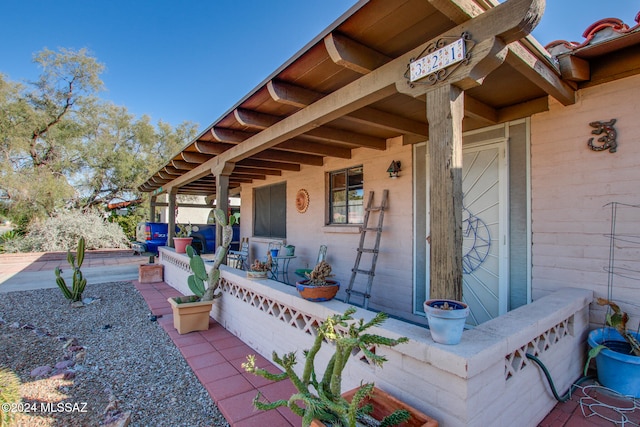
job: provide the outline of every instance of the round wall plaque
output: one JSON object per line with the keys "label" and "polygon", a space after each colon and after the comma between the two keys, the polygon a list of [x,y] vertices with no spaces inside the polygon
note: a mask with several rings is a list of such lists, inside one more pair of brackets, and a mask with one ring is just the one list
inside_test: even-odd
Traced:
{"label": "round wall plaque", "polygon": [[301,189],[297,192],[295,201],[296,205],[296,208],[299,213],[305,213],[309,205],[309,195],[306,189]]}

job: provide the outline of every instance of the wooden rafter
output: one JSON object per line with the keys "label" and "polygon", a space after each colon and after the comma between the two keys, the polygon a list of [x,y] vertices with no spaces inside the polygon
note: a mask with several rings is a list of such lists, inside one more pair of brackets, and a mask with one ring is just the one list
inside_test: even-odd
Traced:
{"label": "wooden rafter", "polygon": [[338,33],[331,33],[324,38],[324,43],[328,53],[333,62],[341,66],[361,74],[366,74],[391,60],[389,57],[371,48]]}

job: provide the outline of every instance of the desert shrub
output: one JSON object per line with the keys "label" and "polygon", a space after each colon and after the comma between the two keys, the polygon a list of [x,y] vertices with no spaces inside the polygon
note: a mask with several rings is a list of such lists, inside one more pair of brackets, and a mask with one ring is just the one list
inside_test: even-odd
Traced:
{"label": "desert shrub", "polygon": [[78,240],[84,236],[87,250],[109,248],[129,248],[129,243],[121,227],[117,224],[108,222],[97,212],[93,211],[85,212],[78,210],[69,210],[57,213],[53,216],[41,221],[35,221],[30,225],[27,233],[24,237],[11,240],[4,244],[6,252],[42,252],[75,250]]}

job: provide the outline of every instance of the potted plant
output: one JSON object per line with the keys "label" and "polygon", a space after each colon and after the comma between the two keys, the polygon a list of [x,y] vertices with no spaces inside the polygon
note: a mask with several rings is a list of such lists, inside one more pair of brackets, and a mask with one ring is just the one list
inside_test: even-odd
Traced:
{"label": "potted plant", "polygon": [[232,239],[232,227],[235,222],[236,217],[232,215],[227,222],[224,212],[220,209],[215,209],[215,219],[222,227],[222,245],[217,248],[214,261],[211,269],[207,275],[204,261],[195,251],[192,246],[187,246],[186,251],[190,259],[190,266],[193,274],[188,277],[188,285],[194,295],[181,297],[169,298],[168,300],[172,307],[174,318],[174,326],[179,334],[208,329],[209,323],[209,316],[214,300],[223,294],[216,292],[219,287],[220,272],[219,268],[225,258]]}
{"label": "potted plant", "polygon": [[458,344],[460,342],[469,311],[468,305],[460,301],[445,299],[431,299],[424,302],[424,308],[433,340],[438,343],[450,345]]}
{"label": "potted plant", "polygon": [[186,253],[186,247],[192,243],[193,239],[191,236],[192,232],[197,232],[199,227],[191,225],[189,222],[188,224],[178,224],[177,226],[178,230],[173,239],[176,253]]}
{"label": "potted plant", "polygon": [[266,263],[257,259],[249,266],[249,270],[247,272],[247,277],[249,278],[260,279],[267,278],[267,273],[271,270],[272,260],[270,253],[267,257]]}
{"label": "potted plant", "polygon": [[[302,376],[297,375],[292,367],[297,363],[295,351],[280,357],[274,351],[273,359],[285,372],[274,374],[255,365],[255,356],[250,355],[242,366],[246,371],[273,381],[279,381],[289,378],[297,390],[289,399],[272,402],[262,402],[260,393],[253,399],[254,406],[261,410],[269,410],[281,407],[288,407],[296,414],[302,417],[302,425],[306,427],[312,425],[319,426],[326,425],[355,427],[357,421],[373,416],[383,408],[389,410],[384,416],[387,420],[377,419],[388,425],[396,425],[406,421],[407,425],[436,427],[438,423],[411,407],[395,399],[385,402],[385,393],[368,383],[342,395],[341,385],[342,373],[350,356],[354,353],[356,349],[360,349],[374,365],[381,366],[386,360],[385,356],[371,352],[371,346],[376,345],[394,346],[409,341],[406,337],[395,339],[388,338],[366,332],[369,328],[379,325],[385,321],[388,316],[380,311],[371,321],[365,323],[363,319],[355,321],[352,316],[357,309],[352,307],[343,313],[330,316],[316,328],[317,333],[312,347],[304,352],[305,362]],[[331,343],[335,345],[335,351],[325,367],[323,373],[318,371],[315,365],[315,358],[324,343]],[[377,399],[381,405],[374,405]]]}
{"label": "potted plant", "polygon": [[305,273],[307,279],[296,282],[296,288],[303,299],[318,302],[332,300],[338,292],[340,286],[339,282],[327,279],[333,276],[331,273],[332,269],[330,264],[325,261],[320,261],[310,273]]}
{"label": "potted plant", "polygon": [[616,303],[606,299],[598,298],[597,303],[603,306],[608,306],[611,311],[607,313],[606,318],[607,327],[596,329],[590,332],[588,338],[590,350],[585,368],[585,376],[592,357],[596,359],[596,365],[598,381],[604,386],[624,395],[640,398],[640,334],[628,330],[627,325],[629,318],[628,314],[622,311]]}

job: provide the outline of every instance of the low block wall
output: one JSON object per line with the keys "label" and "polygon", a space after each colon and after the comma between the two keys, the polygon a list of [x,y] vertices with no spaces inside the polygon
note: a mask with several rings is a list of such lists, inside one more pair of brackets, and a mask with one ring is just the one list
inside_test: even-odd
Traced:
{"label": "low block wall", "polygon": [[[536,426],[556,404],[541,370],[525,356],[527,352],[538,357],[549,369],[557,389],[562,393],[580,376],[585,360],[585,343],[588,330],[588,310],[593,292],[569,287],[465,332],[459,345],[449,346],[434,343],[427,328],[392,319],[371,332],[393,338],[405,336],[411,340],[394,348],[378,347],[375,354],[385,354],[388,360],[381,369],[368,363],[364,354],[353,355],[345,370],[343,384],[345,391],[359,385],[361,381],[371,382],[436,419],[443,427],[466,426]],[[270,280],[251,280],[244,277],[246,272],[222,266],[223,297],[214,304],[212,317],[270,361],[273,350],[280,354],[296,351],[299,358],[298,369],[302,370],[303,350],[309,348],[314,338],[314,327],[329,315],[344,312],[348,305],[336,300],[323,303],[311,303],[300,298],[294,287]],[[160,247],[160,261],[165,267],[165,282],[185,294],[189,293],[186,279],[189,274],[188,257]],[[359,308],[354,318],[372,319],[374,313]],[[327,347],[315,360],[321,364],[327,361],[332,352]]]}

